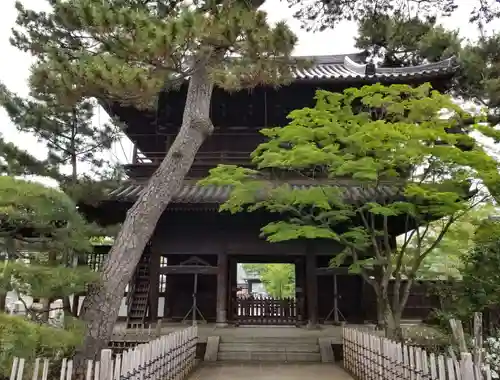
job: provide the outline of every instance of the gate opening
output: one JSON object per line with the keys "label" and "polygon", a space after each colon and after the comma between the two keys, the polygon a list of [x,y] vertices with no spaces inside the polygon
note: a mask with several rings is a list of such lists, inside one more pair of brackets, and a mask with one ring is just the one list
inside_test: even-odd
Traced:
{"label": "gate opening", "polygon": [[296,325],[298,317],[298,307],[296,296],[295,265],[288,263],[237,263],[237,283],[236,306],[236,313],[238,324],[243,325]]}

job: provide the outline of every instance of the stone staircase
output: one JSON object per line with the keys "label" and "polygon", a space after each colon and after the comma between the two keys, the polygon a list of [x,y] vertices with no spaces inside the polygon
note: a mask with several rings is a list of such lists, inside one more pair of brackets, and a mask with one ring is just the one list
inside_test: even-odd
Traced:
{"label": "stone staircase", "polygon": [[318,343],[318,338],[310,337],[235,337],[221,337],[218,346],[217,361],[232,361],[245,362],[249,361],[270,362],[291,362],[295,363],[300,362],[321,362],[320,347]]}

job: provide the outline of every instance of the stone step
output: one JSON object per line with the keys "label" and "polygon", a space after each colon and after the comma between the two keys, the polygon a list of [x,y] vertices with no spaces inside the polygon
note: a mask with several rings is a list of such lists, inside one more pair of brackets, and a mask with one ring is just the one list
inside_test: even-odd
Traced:
{"label": "stone step", "polygon": [[241,336],[221,335],[220,340],[221,343],[268,343],[289,345],[298,344],[318,344],[318,337],[284,337],[262,336],[257,337],[247,336],[249,337]]}
{"label": "stone step", "polygon": [[255,351],[245,352],[218,352],[218,361],[231,361],[246,362],[250,361],[267,362],[294,362],[292,363],[301,362],[321,362],[321,358],[320,353],[291,352],[259,352]]}
{"label": "stone step", "polygon": [[219,352],[277,352],[316,353],[320,352],[318,343],[295,343],[291,344],[287,343],[279,343],[275,342],[271,343],[255,342],[250,343],[246,342],[235,342],[227,343],[223,342],[219,344]]}

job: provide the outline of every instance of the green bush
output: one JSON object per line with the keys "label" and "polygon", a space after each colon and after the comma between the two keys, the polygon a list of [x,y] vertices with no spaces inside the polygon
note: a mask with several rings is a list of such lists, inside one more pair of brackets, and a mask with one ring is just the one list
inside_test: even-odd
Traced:
{"label": "green bush", "polygon": [[[83,329],[82,324],[72,318],[65,321],[65,329],[57,328],[32,322],[20,316],[11,316],[0,312],[0,379],[9,377],[13,359],[15,357],[26,358],[26,365],[31,366],[37,357],[43,357],[52,359],[58,361],[64,357],[72,356],[75,348],[82,343]],[[27,369],[29,373],[29,367]]]}

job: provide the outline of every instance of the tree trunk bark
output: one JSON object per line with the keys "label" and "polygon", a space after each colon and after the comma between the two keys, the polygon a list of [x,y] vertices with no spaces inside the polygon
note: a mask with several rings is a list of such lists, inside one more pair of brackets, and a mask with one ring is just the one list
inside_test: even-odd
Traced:
{"label": "tree trunk bark", "polygon": [[210,104],[213,86],[208,74],[206,62],[197,61],[189,84],[181,129],[162,163],[151,178],[147,186],[131,209],[127,212],[127,216],[104,265],[100,285],[93,288],[83,302],[81,319],[85,321],[87,328],[83,346],[75,357],[76,365],[81,369],[85,359],[94,359],[98,357],[100,350],[106,348],[111,336],[126,286],[130,280],[145,248],[153,233],[157,223],[173,196],[179,189],[194,160],[195,155],[207,136],[213,132],[213,126],[209,118]]}
{"label": "tree trunk bark", "polygon": [[385,328],[385,307],[386,309],[385,303],[383,297],[377,295],[376,300],[377,315],[376,328],[378,330],[384,330]]}
{"label": "tree trunk bark", "polygon": [[397,342],[403,342],[403,334],[401,326],[401,322],[400,313],[391,311],[393,310],[388,306],[385,311],[385,337]]}
{"label": "tree trunk bark", "polygon": [[0,312],[6,312],[6,301],[7,293],[5,292],[0,292]]}

